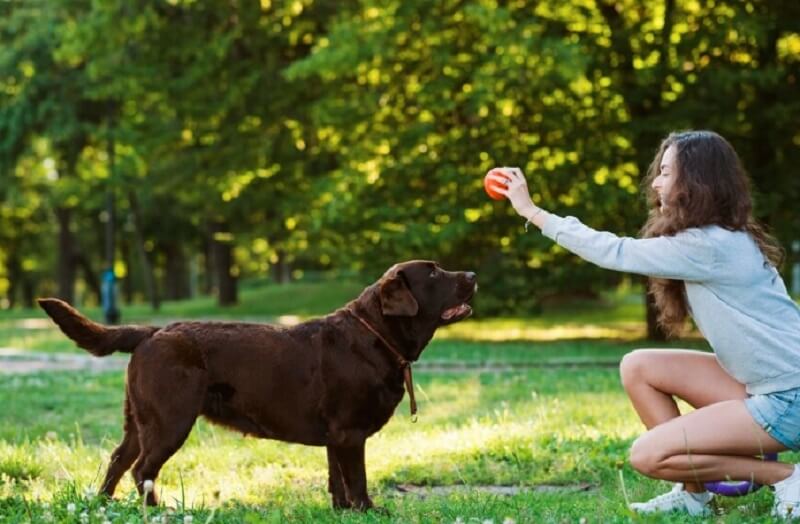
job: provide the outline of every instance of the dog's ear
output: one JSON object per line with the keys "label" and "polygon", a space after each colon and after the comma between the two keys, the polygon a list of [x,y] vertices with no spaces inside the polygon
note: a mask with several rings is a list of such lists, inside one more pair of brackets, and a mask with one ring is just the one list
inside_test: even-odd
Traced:
{"label": "dog's ear", "polygon": [[405,279],[400,272],[396,272],[391,276],[384,279],[380,285],[380,302],[383,315],[408,316],[415,316],[419,308],[417,301],[406,284]]}

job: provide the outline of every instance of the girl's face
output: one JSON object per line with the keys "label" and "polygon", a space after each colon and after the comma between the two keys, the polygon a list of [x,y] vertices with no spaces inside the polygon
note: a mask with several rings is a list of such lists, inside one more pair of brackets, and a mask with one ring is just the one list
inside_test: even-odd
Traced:
{"label": "girl's face", "polygon": [[678,169],[676,163],[677,149],[674,144],[668,147],[664,152],[662,156],[659,173],[652,182],[652,188],[657,192],[662,210],[669,204],[669,196],[675,180],[678,174]]}

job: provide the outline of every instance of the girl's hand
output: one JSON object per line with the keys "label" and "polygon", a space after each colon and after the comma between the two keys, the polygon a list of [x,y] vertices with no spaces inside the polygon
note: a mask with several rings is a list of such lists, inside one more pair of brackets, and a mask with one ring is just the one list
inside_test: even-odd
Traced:
{"label": "girl's hand", "polygon": [[[516,167],[504,167],[500,168],[493,168],[489,173],[488,177],[498,183],[501,187],[495,186],[495,191],[500,194],[506,196],[517,213],[524,218],[529,219],[540,211],[538,207],[533,203],[529,193],[526,180],[520,168]],[[503,174],[497,174],[498,171]]]}

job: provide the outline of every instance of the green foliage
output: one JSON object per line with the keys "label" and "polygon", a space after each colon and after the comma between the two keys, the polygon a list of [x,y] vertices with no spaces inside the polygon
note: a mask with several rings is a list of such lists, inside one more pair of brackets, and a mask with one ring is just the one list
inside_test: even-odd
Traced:
{"label": "green foliage", "polygon": [[[597,1],[465,2],[347,0],[343,2],[161,2],[136,5],[120,0],[101,2],[55,0],[51,2],[3,2],[0,15],[0,259],[37,267],[24,273],[38,290],[50,290],[57,257],[47,248],[55,234],[50,216],[55,208],[71,208],[74,231],[90,231],[76,241],[95,267],[103,263],[101,212],[108,189],[117,194],[119,254],[133,289],[141,295],[144,269],[133,255],[139,242],[156,267],[156,277],[188,280],[188,263],[198,264],[209,288],[214,282],[205,266],[211,224],[222,224],[237,257],[229,272],[238,277],[261,276],[285,263],[295,270],[349,268],[373,277],[401,258],[435,258],[448,266],[476,270],[488,286],[481,303],[483,313],[538,312],[546,301],[568,294],[594,295],[620,278],[580,261],[537,234],[525,233],[509,205],[488,200],[482,190],[482,175],[494,165],[518,165],[526,171],[535,200],[550,211],[574,215],[599,228],[634,236],[645,216],[638,187],[660,138],[674,128],[714,128],[733,142],[753,176],[758,214],[786,244],[800,237],[794,204],[800,194],[791,168],[800,161],[796,125],[800,110],[795,94],[800,73],[800,11],[796,2]],[[0,270],[0,293],[21,276],[6,266]],[[52,161],[51,179],[35,174]],[[108,144],[113,138],[115,166],[109,166]],[[134,195],[139,217],[132,219]]]}

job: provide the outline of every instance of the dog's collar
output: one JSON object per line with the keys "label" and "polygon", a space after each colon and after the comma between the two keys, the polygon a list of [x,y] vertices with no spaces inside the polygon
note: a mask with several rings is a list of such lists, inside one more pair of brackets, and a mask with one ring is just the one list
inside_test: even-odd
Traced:
{"label": "dog's collar", "polygon": [[366,320],[352,309],[348,307],[344,310],[349,313],[382,342],[385,347],[394,355],[403,370],[405,387],[409,395],[411,416],[414,423],[416,421],[417,405],[415,399],[411,366],[411,362],[407,359],[390,343]]}

